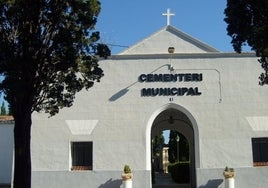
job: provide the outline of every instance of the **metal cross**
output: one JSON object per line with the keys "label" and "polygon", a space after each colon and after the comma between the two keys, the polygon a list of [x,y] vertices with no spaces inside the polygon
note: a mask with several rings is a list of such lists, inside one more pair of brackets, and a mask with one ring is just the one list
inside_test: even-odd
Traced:
{"label": "metal cross", "polygon": [[170,25],[170,18],[171,16],[175,16],[175,14],[170,12],[170,9],[167,9],[167,13],[164,13],[161,15],[166,16],[167,16],[167,25]]}

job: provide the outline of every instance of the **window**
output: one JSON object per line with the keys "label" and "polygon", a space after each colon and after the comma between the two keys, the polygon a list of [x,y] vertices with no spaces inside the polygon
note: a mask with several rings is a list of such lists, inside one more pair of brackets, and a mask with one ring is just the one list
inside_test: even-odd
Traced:
{"label": "window", "polygon": [[72,162],[72,166],[71,170],[92,170],[92,156],[93,146],[92,142],[72,142],[71,145],[71,152]]}
{"label": "window", "polygon": [[252,142],[253,156],[253,165],[256,166],[268,166],[268,138],[252,138]]}

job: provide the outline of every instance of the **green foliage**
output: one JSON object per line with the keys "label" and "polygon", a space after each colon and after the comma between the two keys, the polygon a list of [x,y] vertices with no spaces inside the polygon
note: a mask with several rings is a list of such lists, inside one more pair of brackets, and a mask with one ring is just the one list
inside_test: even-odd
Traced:
{"label": "green foliage", "polygon": [[175,162],[177,163],[173,163],[168,166],[168,172],[170,173],[173,180],[174,181],[177,183],[189,183],[190,179],[190,163],[188,162]]}
{"label": "green foliage", "polygon": [[152,179],[151,178],[152,184],[155,184],[155,169],[154,164],[155,163],[151,162],[151,167],[152,167],[151,171],[151,175]]}
{"label": "green foliage", "polygon": [[153,156],[154,157],[158,155],[160,155],[161,151],[162,153],[162,148],[164,144],[164,139],[163,132],[159,133],[161,134],[155,136],[152,140],[152,144]]}
{"label": "green foliage", "polygon": [[[168,142],[169,148],[168,152],[169,156],[169,159],[168,159],[170,163],[173,163],[179,159],[181,161],[185,160],[188,161],[189,159],[189,144],[185,136],[180,133],[176,131],[171,130],[170,132],[169,139],[169,144]],[[177,150],[178,148],[178,143],[177,139],[179,138],[179,156],[177,156],[178,154]]]}
{"label": "green foliage", "polygon": [[174,163],[177,159],[177,140],[178,132],[171,130],[170,131],[169,137],[169,141],[168,146],[169,144],[168,156],[169,158],[168,159],[170,163]]}
{"label": "green foliage", "polygon": [[30,145],[31,123],[31,115],[33,111],[44,111],[52,116],[58,113],[61,108],[66,107],[70,107],[73,103],[76,93],[80,91],[84,88],[89,89],[104,76],[103,71],[99,66],[97,58],[102,57],[106,58],[110,55],[110,51],[106,45],[97,43],[100,37],[99,32],[94,30],[98,15],[101,9],[99,0],[63,0],[59,1],[51,0],[0,0],[0,75],[4,78],[0,83],[0,89],[9,105],[15,121],[14,136],[15,153],[14,184],[14,188],[20,187],[31,188],[31,168]]}
{"label": "green foliage", "polygon": [[129,165],[125,165],[124,168],[124,173],[126,174],[131,173],[131,170]]}
{"label": "green foliage", "polygon": [[[262,68],[264,69],[264,73],[261,73],[259,77],[259,84],[261,85],[268,84],[268,66],[267,57],[260,57],[262,58],[258,59],[259,63],[260,63]],[[267,55],[268,57],[268,54]]]}
{"label": "green foliage", "polygon": [[11,115],[9,116],[13,115],[12,110],[9,104],[8,105],[8,115]]}
{"label": "green foliage", "polygon": [[5,104],[6,103],[2,102],[0,115],[7,115]]}
{"label": "green foliage", "polygon": [[227,0],[227,6],[224,12],[226,16],[224,20],[228,24],[227,29],[228,35],[232,37],[232,41],[231,42],[235,51],[241,54],[241,47],[246,44],[252,47],[252,48],[256,53],[256,55],[262,57],[258,60],[265,72],[260,74],[259,80],[260,80],[259,84],[261,85],[268,84],[268,64],[267,60],[268,54],[268,0]]}
{"label": "green foliage", "polygon": [[154,173],[159,171],[160,170],[159,165],[161,163],[161,159],[160,157],[163,150],[164,140],[163,132],[160,133],[153,138],[152,139],[152,166],[154,170]]}
{"label": "green foliage", "polygon": [[226,16],[224,20],[228,24],[227,29],[228,35],[232,37],[232,41],[231,42],[233,46],[235,51],[239,53],[241,52],[241,47],[247,43],[254,50],[259,54],[263,53],[264,50],[268,48],[268,1],[266,0],[227,0],[227,6],[224,12]]}
{"label": "green foliage", "polygon": [[234,169],[233,168],[229,168],[227,165],[224,170],[226,172],[234,172]]}
{"label": "green foliage", "polygon": [[12,0],[8,1],[0,0],[0,7],[0,75],[5,78],[0,84],[0,89],[11,106],[12,112],[16,115],[18,103],[20,102],[29,108],[31,112],[43,110],[51,115],[58,113],[60,108],[72,106],[75,94],[83,88],[88,89],[93,86],[94,82],[99,82],[101,78],[104,74],[98,63],[97,55],[106,58],[110,55],[110,51],[106,45],[97,43],[100,37],[98,32],[93,30],[97,21],[97,17],[101,9],[99,0],[76,0],[50,1],[44,0],[38,1]]}

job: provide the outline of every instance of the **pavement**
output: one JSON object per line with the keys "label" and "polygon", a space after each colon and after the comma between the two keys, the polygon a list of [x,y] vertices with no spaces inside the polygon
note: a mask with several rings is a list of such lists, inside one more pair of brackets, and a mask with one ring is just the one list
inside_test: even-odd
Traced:
{"label": "pavement", "polygon": [[166,173],[156,173],[155,176],[155,184],[153,184],[152,188],[190,188],[190,185],[188,184],[178,184],[173,181],[170,174]]}
{"label": "pavement", "polygon": [[0,184],[0,188],[11,188],[11,185],[7,184]]}

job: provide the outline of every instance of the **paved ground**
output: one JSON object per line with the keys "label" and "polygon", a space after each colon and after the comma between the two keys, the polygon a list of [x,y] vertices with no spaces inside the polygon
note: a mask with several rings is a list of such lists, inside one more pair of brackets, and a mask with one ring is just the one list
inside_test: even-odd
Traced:
{"label": "paved ground", "polygon": [[10,188],[12,186],[5,184],[0,184],[0,188]]}
{"label": "paved ground", "polygon": [[[186,184],[178,184],[173,181],[170,175],[171,174],[163,173],[156,173],[155,178],[156,182],[155,183],[152,187],[153,188],[190,188],[190,185]],[[11,186],[6,184],[0,184],[0,188],[11,188]]]}
{"label": "paved ground", "polygon": [[178,184],[173,181],[170,175],[171,174],[163,173],[156,173],[155,178],[156,181],[152,188],[190,188],[190,185],[188,184]]}

